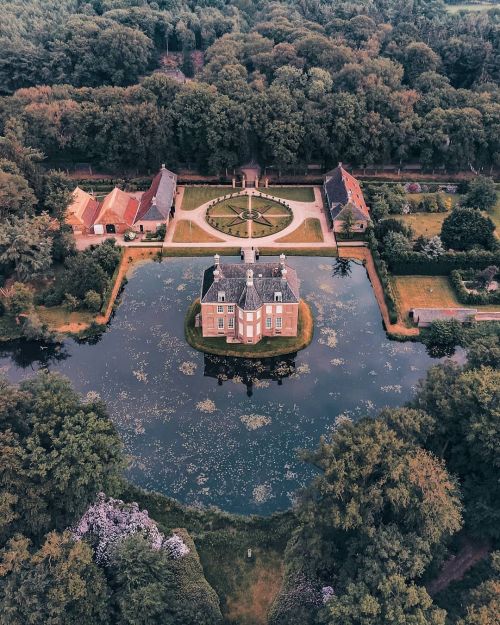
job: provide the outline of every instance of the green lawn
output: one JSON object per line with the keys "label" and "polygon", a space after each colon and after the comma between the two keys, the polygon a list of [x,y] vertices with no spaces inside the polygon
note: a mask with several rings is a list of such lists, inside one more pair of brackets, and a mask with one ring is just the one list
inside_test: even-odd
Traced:
{"label": "green lawn", "polygon": [[174,234],[172,240],[175,243],[206,243],[223,241],[221,239],[202,229],[195,223],[190,220],[181,220],[176,223]]}
{"label": "green lawn", "polygon": [[252,223],[252,237],[258,238],[272,235],[277,233],[285,228],[292,222],[292,215],[276,216],[268,216],[266,213],[266,219],[271,225],[254,221]]}
{"label": "green lawn", "polygon": [[260,191],[280,198],[304,202],[314,202],[315,198],[313,187],[272,187],[266,188],[261,188]]}
{"label": "green lawn", "polygon": [[184,192],[181,209],[186,210],[193,210],[210,200],[235,192],[233,188],[228,186],[224,187],[220,186],[187,186],[184,188]]}
{"label": "green lawn", "polygon": [[395,217],[407,225],[411,226],[414,232],[414,238],[421,236],[431,237],[440,234],[443,221],[450,213],[424,213],[415,213],[407,215],[401,215]]}
{"label": "green lawn", "polygon": [[277,242],[284,243],[302,243],[323,242],[324,240],[320,220],[316,218],[307,218],[291,233],[277,240]]}

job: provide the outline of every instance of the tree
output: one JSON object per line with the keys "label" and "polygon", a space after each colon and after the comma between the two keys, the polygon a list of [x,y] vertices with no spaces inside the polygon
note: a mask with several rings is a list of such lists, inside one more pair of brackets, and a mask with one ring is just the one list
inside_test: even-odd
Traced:
{"label": "tree", "polygon": [[17,317],[22,313],[26,313],[32,308],[34,300],[34,294],[32,288],[22,283],[16,282],[12,286],[9,293],[8,304],[9,311],[13,316]]}
{"label": "tree", "polygon": [[375,221],[380,221],[389,214],[389,204],[383,196],[378,195],[374,199],[371,206],[371,212],[372,216]]}
{"label": "tree", "polygon": [[392,261],[405,256],[408,252],[412,251],[412,245],[410,240],[402,233],[391,230],[385,236],[382,243],[382,252],[385,258]]}
{"label": "tree", "polygon": [[100,310],[102,301],[100,295],[96,291],[90,290],[85,293],[84,302],[85,306],[92,312],[97,312]]}
{"label": "tree", "polygon": [[450,215],[443,221],[440,238],[446,247],[457,250],[468,250],[473,248],[476,244],[491,250],[495,245],[495,240],[493,234],[495,229],[495,225],[489,217],[484,217],[479,210],[473,208],[459,207],[455,207]]}
{"label": "tree", "polygon": [[334,594],[325,607],[325,613],[322,623],[328,625],[445,625],[445,617],[446,613],[433,605],[432,600],[424,588],[411,584],[406,584],[402,576],[394,575],[382,581],[374,588],[370,588],[369,581],[349,584],[344,594],[340,595]]}
{"label": "tree", "polygon": [[500,460],[500,427],[498,417],[498,390],[500,386],[500,372],[487,367],[462,371],[451,364],[430,368],[425,380],[421,384],[414,402],[414,406],[424,410],[436,418],[436,429],[425,446],[445,460],[450,471],[459,476],[464,494],[466,526],[483,536],[488,535],[498,539],[500,523],[500,511],[497,503],[500,499],[500,488],[497,477]]}
{"label": "tree", "polygon": [[423,74],[427,72],[435,72],[440,63],[440,57],[427,45],[420,41],[411,43],[404,49],[403,63],[405,70],[405,79],[413,86],[416,80]]}
{"label": "tree", "polygon": [[424,335],[423,340],[430,354],[434,357],[452,356],[455,351],[455,348],[462,344],[464,336],[463,328],[461,323],[454,319],[449,320],[436,320],[431,322]]}
{"label": "tree", "polygon": [[0,230],[0,263],[13,266],[15,274],[23,282],[45,273],[52,264],[51,252],[52,246],[52,239],[49,234],[50,218],[45,214],[33,217],[25,216],[7,221]]}
{"label": "tree", "polygon": [[8,173],[0,169],[0,224],[10,217],[19,216],[26,214],[32,214],[37,201],[32,189],[29,186],[25,178],[19,174]]}
{"label": "tree", "polygon": [[349,206],[343,211],[341,220],[342,220],[342,234],[348,238],[352,237],[353,228],[355,224],[355,220],[354,216],[353,211]]}
{"label": "tree", "polygon": [[465,199],[465,205],[482,210],[489,210],[495,206],[497,199],[496,187],[493,179],[488,177],[478,176],[471,181]]}
{"label": "tree", "polygon": [[29,550],[29,540],[18,535],[9,541],[1,553],[0,568],[0,601],[2,608],[0,615],[0,625],[24,625],[29,622],[35,625],[66,625],[70,624],[93,625],[106,625],[110,624],[109,611],[109,592],[103,572],[93,563],[91,548],[84,543],[74,543],[67,533],[61,535],[54,532],[47,535],[44,543],[37,552],[31,554]]}
{"label": "tree", "polygon": [[431,544],[456,531],[460,526],[460,506],[455,485],[442,464],[433,456],[403,440],[381,419],[374,420],[366,419],[356,424],[348,423],[341,425],[329,439],[322,439],[319,448],[314,452],[304,454],[305,459],[322,472],[305,494],[301,509],[301,518],[303,522],[316,527],[328,527],[368,534],[376,527],[389,523],[397,524],[401,532],[414,533]]}
{"label": "tree", "polygon": [[0,471],[1,495],[19,496],[22,492],[17,504],[18,517],[12,521],[11,532],[20,531],[36,537],[51,528],[62,529],[72,524],[99,491],[113,492],[118,483],[122,468],[122,443],[101,401],[84,402],[72,389],[68,380],[57,375],[41,374],[36,377],[21,383],[19,387],[3,384],[0,402],[0,423],[4,438],[1,455],[12,460],[10,464],[4,463]]}

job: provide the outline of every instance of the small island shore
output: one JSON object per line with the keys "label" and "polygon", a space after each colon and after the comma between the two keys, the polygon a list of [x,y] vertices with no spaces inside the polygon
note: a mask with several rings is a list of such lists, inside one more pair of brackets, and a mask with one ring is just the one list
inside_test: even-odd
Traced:
{"label": "small island shore", "polygon": [[312,312],[307,302],[301,299],[299,305],[298,332],[297,337],[265,337],[257,343],[252,345],[242,344],[227,344],[225,337],[215,338],[206,338],[201,335],[201,328],[195,328],[195,318],[201,309],[200,300],[196,299],[190,306],[185,316],[185,337],[188,343],[196,350],[215,355],[248,358],[259,358],[272,357],[294,353],[303,349],[311,343],[314,332],[314,322]]}

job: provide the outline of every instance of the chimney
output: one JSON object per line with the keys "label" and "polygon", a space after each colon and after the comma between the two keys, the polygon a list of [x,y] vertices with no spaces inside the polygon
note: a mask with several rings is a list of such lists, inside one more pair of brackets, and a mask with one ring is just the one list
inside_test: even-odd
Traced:
{"label": "chimney", "polygon": [[247,287],[249,287],[253,286],[253,271],[252,269],[248,269],[247,272],[246,277],[247,275],[246,283]]}
{"label": "chimney", "polygon": [[152,205],[156,206],[156,202],[157,200],[156,196],[153,196],[152,201],[151,200]]}
{"label": "chimney", "polygon": [[280,257],[280,267],[282,270],[285,266],[286,257],[284,253],[281,253],[279,259]]}
{"label": "chimney", "polygon": [[215,268],[213,274],[214,278],[214,282],[218,283],[220,279],[220,270],[217,268]]}
{"label": "chimney", "polygon": [[164,163],[162,163],[161,168],[162,170],[166,170],[164,169],[166,168]]}
{"label": "chimney", "polygon": [[339,162],[338,165],[339,168],[342,168],[342,162]]}
{"label": "chimney", "polygon": [[281,271],[281,280],[284,282],[288,281],[287,280],[287,269],[283,267]]}
{"label": "chimney", "polygon": [[220,256],[217,254],[215,254],[214,257],[214,264],[218,269],[220,262]]}

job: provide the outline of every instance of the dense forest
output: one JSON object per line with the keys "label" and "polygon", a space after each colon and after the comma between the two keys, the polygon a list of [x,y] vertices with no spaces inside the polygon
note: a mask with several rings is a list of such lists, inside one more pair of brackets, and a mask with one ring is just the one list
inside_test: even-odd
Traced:
{"label": "dense forest", "polygon": [[[41,151],[53,162],[88,161],[108,170],[152,170],[164,161],[173,169],[184,166],[218,174],[252,157],[283,170],[314,163],[329,166],[340,160],[355,165],[419,162],[429,168],[444,167],[450,170],[487,169],[500,165],[500,110],[498,83],[500,76],[500,9],[472,13],[449,12],[439,0],[364,0],[360,3],[293,0],[287,2],[206,0],[202,2],[128,0],[49,0],[1,0],[0,47],[0,133],[16,130],[26,145]],[[173,67],[181,68],[188,81],[180,82],[163,71]]]}

